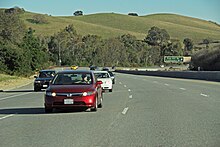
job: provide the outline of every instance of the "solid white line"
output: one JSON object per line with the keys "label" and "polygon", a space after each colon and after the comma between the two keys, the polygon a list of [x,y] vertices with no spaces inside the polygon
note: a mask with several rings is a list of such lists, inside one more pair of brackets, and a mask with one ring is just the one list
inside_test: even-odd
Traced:
{"label": "solid white line", "polygon": [[210,96],[202,93],[200,95],[205,97],[209,97]]}
{"label": "solid white line", "polygon": [[187,90],[184,88],[178,88],[181,90]]}
{"label": "solid white line", "polygon": [[11,115],[7,115],[5,116],[0,118],[0,120],[1,120],[14,116],[16,114],[9,114]]}
{"label": "solid white line", "polygon": [[132,90],[128,89],[129,92]]}
{"label": "solid white line", "polygon": [[0,98],[0,102],[2,100],[8,99],[19,96],[26,95],[31,93],[33,92],[27,92],[29,93],[24,93],[16,95],[8,96],[9,97]]}
{"label": "solid white line", "polygon": [[168,86],[170,85],[166,83],[164,85]]}
{"label": "solid white line", "polygon": [[124,87],[127,87],[125,84]]}
{"label": "solid white line", "polygon": [[133,96],[131,95],[129,96],[130,100]]}
{"label": "solid white line", "polygon": [[127,113],[128,109],[128,107],[124,108],[124,110],[122,112],[122,114],[126,115],[125,114]]}

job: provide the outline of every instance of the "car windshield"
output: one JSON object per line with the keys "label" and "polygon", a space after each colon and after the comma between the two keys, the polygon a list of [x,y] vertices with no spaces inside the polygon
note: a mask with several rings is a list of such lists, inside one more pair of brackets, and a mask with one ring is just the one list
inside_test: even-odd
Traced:
{"label": "car windshield", "polygon": [[39,77],[42,78],[50,78],[54,76],[55,75],[55,71],[42,71],[39,73]]}
{"label": "car windshield", "polygon": [[109,78],[109,74],[107,73],[95,73],[95,76],[98,78]]}
{"label": "car windshield", "polygon": [[57,74],[53,81],[52,82],[53,85],[87,85],[92,84],[92,80],[91,76],[92,77],[90,73],[68,73],[66,74]]}

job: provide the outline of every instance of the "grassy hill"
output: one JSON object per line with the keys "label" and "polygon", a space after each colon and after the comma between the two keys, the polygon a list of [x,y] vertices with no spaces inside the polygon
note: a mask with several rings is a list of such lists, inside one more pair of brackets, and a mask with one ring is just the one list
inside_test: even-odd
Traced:
{"label": "grassy hill", "polygon": [[153,26],[156,26],[161,28],[166,29],[173,39],[178,39],[182,40],[187,37],[192,38],[195,42],[199,42],[203,39],[208,38],[216,40],[220,40],[220,27],[210,22],[194,18],[179,15],[171,14],[157,14],[137,17],[119,14],[111,13],[104,13],[88,15],[80,16],[52,16],[44,15],[49,23],[47,24],[36,24],[32,23],[27,19],[31,19],[36,13],[26,12],[21,15],[21,19],[23,19],[25,23],[28,27],[31,27],[36,30],[36,34],[42,36],[47,36],[52,35],[62,29],[69,24],[73,24],[77,31],[77,33],[82,35],[93,34],[99,35],[105,38],[114,37],[124,34],[128,33],[134,35],[139,39],[144,39],[148,30]]}

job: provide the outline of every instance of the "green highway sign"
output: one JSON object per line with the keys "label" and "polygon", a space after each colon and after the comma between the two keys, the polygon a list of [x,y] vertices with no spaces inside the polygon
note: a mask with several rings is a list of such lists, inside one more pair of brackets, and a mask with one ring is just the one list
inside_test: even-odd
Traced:
{"label": "green highway sign", "polygon": [[184,57],[182,56],[164,56],[164,62],[167,63],[183,63],[184,59]]}

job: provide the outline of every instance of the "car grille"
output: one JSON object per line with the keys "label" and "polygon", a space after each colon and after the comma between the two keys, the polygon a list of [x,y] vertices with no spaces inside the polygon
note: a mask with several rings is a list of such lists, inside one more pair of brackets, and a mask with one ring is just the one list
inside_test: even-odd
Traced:
{"label": "car grille", "polygon": [[82,96],[82,93],[56,93],[56,96],[61,96],[68,97],[81,96]]}

